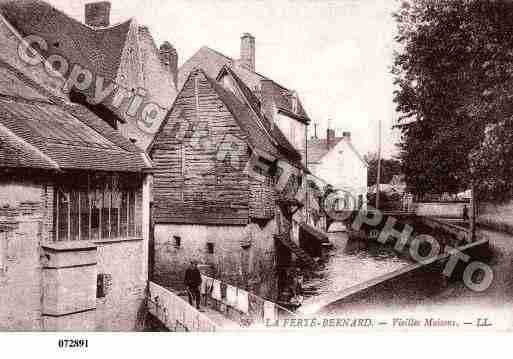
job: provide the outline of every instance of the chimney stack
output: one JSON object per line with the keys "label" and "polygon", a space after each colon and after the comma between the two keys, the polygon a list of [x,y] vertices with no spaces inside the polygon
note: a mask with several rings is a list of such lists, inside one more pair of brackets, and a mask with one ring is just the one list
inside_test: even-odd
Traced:
{"label": "chimney stack", "polygon": [[274,125],[275,117],[275,112],[276,110],[274,96],[274,89],[275,87],[273,81],[265,79],[260,81],[261,87],[261,105],[262,113],[268,118],[272,125]]}
{"label": "chimney stack", "polygon": [[241,38],[240,55],[240,62],[241,66],[251,71],[255,71],[255,38],[249,33],[244,33]]}
{"label": "chimney stack", "polygon": [[94,27],[106,27],[110,25],[110,19],[111,3],[108,1],[102,1],[98,2],[94,2],[85,4],[85,24]]}
{"label": "chimney stack", "polygon": [[177,85],[178,65],[178,55],[176,50],[167,40],[160,46],[159,53],[159,58],[163,65],[166,67],[173,77],[173,80],[176,86]]}

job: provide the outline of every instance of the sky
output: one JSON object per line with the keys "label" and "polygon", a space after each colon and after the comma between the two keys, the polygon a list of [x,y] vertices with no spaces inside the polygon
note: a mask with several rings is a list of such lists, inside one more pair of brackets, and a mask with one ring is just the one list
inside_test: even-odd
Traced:
{"label": "sky", "polygon": [[[398,131],[391,128],[398,118],[392,101],[393,93],[393,80],[390,70],[394,45],[395,23],[391,16],[397,3],[391,0],[269,0],[265,1],[205,0],[112,0],[111,24],[135,18],[140,25],[147,25],[158,45],[167,40],[178,50],[179,65],[195,53],[201,46],[206,45],[234,58],[239,58],[240,36],[245,32],[251,32],[256,38],[256,70],[286,87],[297,91],[306,110],[313,122],[318,124],[318,136],[324,138],[328,124],[340,131],[350,131],[355,145],[362,154],[377,151],[378,135],[378,121],[382,120],[383,156],[389,157],[397,153],[395,145],[399,139]],[[54,6],[82,22],[84,15],[84,4],[93,0],[46,0]]]}

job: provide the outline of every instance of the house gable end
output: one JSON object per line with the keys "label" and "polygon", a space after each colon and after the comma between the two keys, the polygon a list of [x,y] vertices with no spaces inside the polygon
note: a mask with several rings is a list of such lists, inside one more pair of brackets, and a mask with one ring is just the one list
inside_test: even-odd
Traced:
{"label": "house gable end", "polygon": [[157,134],[151,148],[150,154],[155,165],[154,186],[154,196],[156,207],[156,221],[160,223],[178,223],[186,219],[187,223],[208,224],[219,224],[248,223],[249,184],[247,175],[243,170],[249,158],[249,152],[246,136],[235,118],[212,85],[211,80],[200,70],[194,70],[189,76]]}

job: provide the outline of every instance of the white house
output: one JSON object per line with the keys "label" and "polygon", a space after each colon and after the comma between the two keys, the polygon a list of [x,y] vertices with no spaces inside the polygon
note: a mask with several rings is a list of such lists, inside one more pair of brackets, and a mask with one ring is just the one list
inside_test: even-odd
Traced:
{"label": "white house", "polygon": [[367,173],[368,165],[364,159],[355,148],[351,141],[351,136],[350,132],[343,132],[342,137],[336,137],[334,129],[328,129],[326,139],[320,139],[315,136],[308,140],[307,154],[309,170],[316,176],[331,184],[340,193],[346,193],[344,207],[349,208],[366,208],[367,186]]}

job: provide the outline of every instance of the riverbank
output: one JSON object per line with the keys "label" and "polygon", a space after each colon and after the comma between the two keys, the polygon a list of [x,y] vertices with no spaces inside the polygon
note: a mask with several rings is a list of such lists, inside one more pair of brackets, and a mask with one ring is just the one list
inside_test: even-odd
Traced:
{"label": "riverbank", "polygon": [[[420,281],[403,286],[399,285],[394,286],[394,295],[392,300],[383,300],[377,297],[370,301],[359,301],[349,304],[345,303],[339,308],[332,308],[327,315],[334,316],[351,316],[356,315],[360,317],[387,318],[439,318],[443,320],[456,320],[460,322],[477,323],[478,319],[486,318],[492,330],[513,330],[513,236],[503,233],[486,230],[480,230],[478,233],[489,240],[491,255],[488,262],[494,273],[494,279],[490,287],[482,292],[475,292],[467,288],[462,281],[446,282],[439,285],[429,285],[424,281]],[[476,327],[468,325],[467,330]]]}

